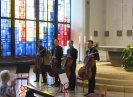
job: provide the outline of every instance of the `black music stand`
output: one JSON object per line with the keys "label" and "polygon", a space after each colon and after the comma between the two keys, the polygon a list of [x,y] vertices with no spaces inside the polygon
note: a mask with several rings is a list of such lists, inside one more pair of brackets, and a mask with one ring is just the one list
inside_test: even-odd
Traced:
{"label": "black music stand", "polygon": [[[68,95],[68,93],[65,87],[65,84],[60,83],[60,85],[59,89],[58,89],[56,94],[60,91],[58,90],[62,90],[59,92],[63,93],[67,93]],[[61,68],[57,68],[55,69],[58,75],[65,73]],[[60,78],[60,77],[59,76],[59,78]],[[64,91],[66,92],[63,92]]]}
{"label": "black music stand", "polygon": [[[30,69],[30,65],[20,64],[19,64],[16,69],[17,78],[15,79],[21,79],[21,85],[18,91],[21,90],[23,92],[19,93],[19,95],[23,93],[26,89],[26,86],[23,86],[22,83],[22,79],[27,79],[27,85],[28,83],[29,73]],[[24,73],[28,73],[28,77],[22,77],[23,72]],[[19,72],[21,75],[21,77],[18,77]]]}
{"label": "black music stand", "polygon": [[[40,67],[43,73],[44,72],[51,72],[52,70],[51,66],[49,65],[40,65]],[[49,86],[48,82],[46,85],[48,86],[46,87],[48,92],[48,88],[54,87],[51,85],[50,84],[51,87],[47,87]],[[45,85],[40,86],[43,87]],[[40,88],[40,87],[39,86],[39,88]]]}

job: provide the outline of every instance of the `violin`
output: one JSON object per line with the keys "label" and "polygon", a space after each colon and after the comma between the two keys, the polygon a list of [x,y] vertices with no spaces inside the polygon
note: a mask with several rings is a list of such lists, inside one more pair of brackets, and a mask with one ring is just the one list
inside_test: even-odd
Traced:
{"label": "violin", "polygon": [[36,74],[41,74],[42,72],[41,68],[40,67],[40,66],[43,62],[44,59],[38,55],[40,53],[44,50],[44,49],[40,51],[35,58],[35,65],[33,69],[33,72]]}
{"label": "violin", "polygon": [[91,54],[95,54],[93,53],[94,49],[99,45],[97,43],[93,48],[90,54],[88,55],[87,54],[84,60],[84,66],[79,69],[78,73],[79,77],[83,79],[83,80],[87,80],[91,78],[92,76],[92,68],[96,62],[94,58],[90,56],[92,55]]}

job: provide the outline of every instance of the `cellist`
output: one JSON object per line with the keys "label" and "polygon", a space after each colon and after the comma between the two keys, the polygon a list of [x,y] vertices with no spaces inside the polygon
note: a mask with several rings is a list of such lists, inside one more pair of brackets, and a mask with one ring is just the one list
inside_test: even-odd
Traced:
{"label": "cellist", "polygon": [[[88,94],[90,94],[90,93],[94,93],[94,89],[95,89],[95,75],[96,75],[96,64],[94,64],[94,66],[92,67],[92,77],[88,80],[88,93],[83,96],[87,96]],[[100,58],[99,58],[99,53],[98,53],[98,50],[93,48],[93,41],[92,40],[88,40],[88,50],[86,51],[86,55],[89,55],[90,54],[91,57],[94,57],[95,60],[98,60],[99,62]],[[93,49],[95,50],[92,52]],[[92,53],[92,54],[91,54]]]}
{"label": "cellist", "polygon": [[74,44],[73,40],[69,40],[69,47],[70,47],[67,51],[67,57],[73,60],[73,63],[71,67],[70,66],[70,71],[71,73],[69,79],[69,85],[67,89],[65,90],[73,91],[75,89],[76,77],[76,71],[75,73],[76,65],[76,61],[78,53],[77,49],[73,47],[73,42]]}
{"label": "cellist", "polygon": [[[38,40],[38,44],[37,51],[38,52],[37,56],[41,57],[43,61],[42,62],[42,66],[44,63],[44,57],[46,54],[46,50],[42,45],[42,41],[40,40]],[[46,80],[45,72],[42,73],[43,82],[41,83],[47,83],[47,78]],[[39,74],[36,74],[36,80],[33,82],[39,82]],[[44,50],[43,51],[43,49],[44,49]],[[40,51],[41,51],[41,52],[40,53]],[[41,66],[40,65],[40,67],[41,67]]]}
{"label": "cellist", "polygon": [[[57,44],[59,44],[59,40],[57,39],[55,39],[54,42],[55,45],[52,49],[52,58],[54,58],[58,60],[57,68],[61,68],[61,59],[63,55],[63,51],[62,47]],[[60,86],[59,76],[57,74],[55,77],[55,83],[52,85],[56,85],[54,86],[56,87]]]}

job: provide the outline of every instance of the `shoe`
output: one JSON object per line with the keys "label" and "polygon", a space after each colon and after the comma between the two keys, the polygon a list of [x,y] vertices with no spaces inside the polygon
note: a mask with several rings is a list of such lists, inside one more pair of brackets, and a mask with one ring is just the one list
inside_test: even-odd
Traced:
{"label": "shoe", "polygon": [[86,96],[90,93],[88,93],[83,96]]}
{"label": "shoe", "polygon": [[37,81],[33,81],[35,82],[39,82],[39,80],[35,80]]}
{"label": "shoe", "polygon": [[55,87],[59,87],[60,85],[61,84],[56,84]]}
{"label": "shoe", "polygon": [[47,81],[43,81],[42,83],[47,83]]}
{"label": "shoe", "polygon": [[74,91],[74,89],[69,89],[69,91]]}
{"label": "shoe", "polygon": [[65,90],[70,90],[70,88],[66,88]]}
{"label": "shoe", "polygon": [[51,85],[56,85],[56,83],[55,83]]}

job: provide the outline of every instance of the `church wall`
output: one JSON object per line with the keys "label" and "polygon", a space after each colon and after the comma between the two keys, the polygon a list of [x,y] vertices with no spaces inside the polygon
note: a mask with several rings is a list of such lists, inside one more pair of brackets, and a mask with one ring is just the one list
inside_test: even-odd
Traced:
{"label": "church wall", "polygon": [[[131,33],[133,29],[133,0],[106,0],[106,30],[108,30],[110,35],[106,39],[106,45],[109,46],[124,46],[128,44],[126,43],[130,43],[133,47],[133,36],[127,36],[127,33]],[[120,35],[119,32],[119,31],[121,31],[120,33],[123,33]],[[118,34],[121,36],[118,36],[116,35]],[[126,31],[129,30],[128,32]]]}

